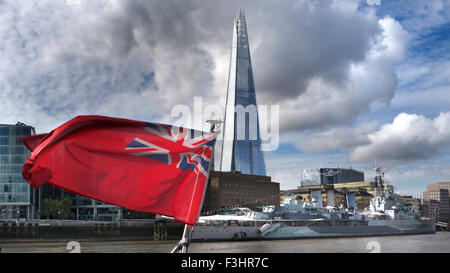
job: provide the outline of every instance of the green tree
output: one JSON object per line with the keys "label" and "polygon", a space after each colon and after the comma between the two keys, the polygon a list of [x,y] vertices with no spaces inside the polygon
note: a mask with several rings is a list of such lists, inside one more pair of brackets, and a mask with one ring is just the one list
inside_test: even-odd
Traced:
{"label": "green tree", "polygon": [[130,210],[127,209],[126,211],[124,208],[123,213],[124,213],[123,218],[128,219],[151,219],[155,217],[155,214],[146,212],[142,212]]}
{"label": "green tree", "polygon": [[74,213],[71,211],[72,205],[72,201],[70,198],[66,197],[65,199],[61,200],[54,199],[48,198],[49,199],[44,199],[41,205],[41,209],[40,212],[41,218],[54,219],[70,219],[75,217]]}

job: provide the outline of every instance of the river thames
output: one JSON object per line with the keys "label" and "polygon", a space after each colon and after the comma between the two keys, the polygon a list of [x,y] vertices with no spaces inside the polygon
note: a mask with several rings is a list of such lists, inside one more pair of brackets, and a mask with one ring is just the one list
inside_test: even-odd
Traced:
{"label": "river thames", "polygon": [[[277,240],[257,241],[235,242],[192,242],[189,248],[189,253],[367,253],[371,252],[390,253],[450,253],[450,232],[438,232],[434,234],[395,236],[362,237],[348,238],[301,239],[289,240]],[[56,242],[0,242],[1,253],[68,253],[74,251],[78,251],[82,253],[167,253],[174,247],[177,241],[79,241],[77,242],[60,241]]]}

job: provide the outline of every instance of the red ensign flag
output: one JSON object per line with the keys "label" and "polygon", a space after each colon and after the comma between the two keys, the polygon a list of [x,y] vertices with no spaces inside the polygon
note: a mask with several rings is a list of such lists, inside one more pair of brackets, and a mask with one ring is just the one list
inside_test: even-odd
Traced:
{"label": "red ensign flag", "polygon": [[57,128],[48,134],[25,137],[21,139],[32,152],[23,167],[22,175],[32,186],[37,188],[42,184],[47,183],[74,193],[108,203],[133,210],[160,214],[173,217],[179,222],[194,225],[199,215],[208,178],[215,138],[213,134],[174,126],[99,116],[78,116]]}

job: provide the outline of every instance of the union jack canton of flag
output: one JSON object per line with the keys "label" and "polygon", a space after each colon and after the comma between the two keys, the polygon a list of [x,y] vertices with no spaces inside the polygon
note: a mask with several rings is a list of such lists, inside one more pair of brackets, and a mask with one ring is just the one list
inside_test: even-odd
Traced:
{"label": "union jack canton of flag", "polygon": [[[191,170],[196,174],[200,173],[207,177],[212,156],[215,139],[213,133],[206,133],[201,131],[168,125],[155,123],[146,123],[145,130],[152,135],[149,139],[145,139],[137,137],[126,146],[125,150],[129,152],[133,155],[149,158],[169,165],[174,165],[181,170]],[[153,137],[158,135],[158,138]]]}

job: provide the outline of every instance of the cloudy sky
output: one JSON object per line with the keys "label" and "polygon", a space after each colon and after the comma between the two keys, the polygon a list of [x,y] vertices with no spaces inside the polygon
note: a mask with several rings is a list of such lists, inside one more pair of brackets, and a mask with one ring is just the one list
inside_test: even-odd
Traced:
{"label": "cloudy sky", "polygon": [[268,174],[286,190],[299,186],[301,169],[332,166],[351,167],[365,172],[366,180],[372,179],[374,161],[386,169],[386,179],[402,193],[416,194],[426,189],[426,184],[450,180],[450,0],[425,0],[405,1],[381,0],[380,5],[369,5],[366,0],[300,0],[216,1],[194,0],[186,1],[118,0],[114,1],[52,0],[26,1],[0,0],[0,123],[24,122],[34,126],[38,133],[43,133],[80,114],[95,114],[158,122],[172,122],[171,109],[177,104],[193,105],[195,97],[201,97],[205,104],[224,104],[225,100],[233,21],[239,7],[244,8],[246,13],[258,104],[280,105],[280,147],[275,151],[265,153]]}

